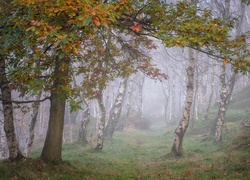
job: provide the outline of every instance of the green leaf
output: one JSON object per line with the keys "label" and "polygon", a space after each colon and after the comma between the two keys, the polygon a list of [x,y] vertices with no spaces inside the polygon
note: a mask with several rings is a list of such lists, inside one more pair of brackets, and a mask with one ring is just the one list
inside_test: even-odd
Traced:
{"label": "green leaf", "polygon": [[89,18],[85,19],[85,23],[83,24],[88,25],[91,23],[92,19],[92,17],[87,17]]}

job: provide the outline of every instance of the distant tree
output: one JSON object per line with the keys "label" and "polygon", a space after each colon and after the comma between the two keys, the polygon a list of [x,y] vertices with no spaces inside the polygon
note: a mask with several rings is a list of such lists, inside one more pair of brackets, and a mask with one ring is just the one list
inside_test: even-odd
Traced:
{"label": "distant tree", "polygon": [[87,137],[87,127],[90,121],[90,112],[89,101],[87,101],[87,100],[83,98],[83,110],[82,117],[80,123],[81,123],[80,126],[79,130],[78,141],[83,143],[84,144],[88,144]]}
{"label": "distant tree", "polygon": [[[232,72],[232,74],[227,82],[227,78],[228,74],[226,70],[228,62],[222,62],[220,68],[220,81],[221,85],[220,96],[220,105],[218,111],[217,118],[216,116],[215,141],[218,143],[222,142],[222,140],[223,126],[225,121],[225,117],[228,107],[230,100],[234,87],[237,76],[236,72]],[[241,1],[240,12],[240,16],[239,21],[236,26],[236,35],[238,36],[241,34],[244,14],[245,5]],[[226,0],[225,3],[225,13],[221,13],[225,16],[222,18],[227,19],[230,15],[230,6],[231,0]],[[243,49],[242,50],[238,53],[242,53]],[[232,71],[231,68],[230,71]]]}
{"label": "distant tree", "polygon": [[132,97],[133,85],[134,75],[132,75],[128,78],[126,86],[126,92],[127,92],[125,96],[127,97],[125,99],[127,100],[126,105],[125,105],[123,114],[117,124],[116,129],[117,130],[122,131],[124,128],[128,119],[131,109],[132,105],[131,102],[132,104]]}
{"label": "distant tree", "polygon": [[[35,126],[37,122],[38,118],[38,114],[40,105],[40,102],[34,102],[33,106],[32,107],[33,109],[30,121],[29,128],[29,134],[27,140],[27,142],[25,148],[25,155],[28,157],[30,154],[32,146],[34,141],[35,135]],[[39,101],[40,100],[42,95],[42,91],[41,91],[36,95],[35,100]]]}
{"label": "distant tree", "polygon": [[126,87],[128,79],[129,78],[126,78],[121,81],[118,91],[118,94],[112,107],[110,111],[109,119],[106,126],[105,131],[105,138],[110,139],[112,139],[115,128],[120,118],[120,116],[124,99]]}

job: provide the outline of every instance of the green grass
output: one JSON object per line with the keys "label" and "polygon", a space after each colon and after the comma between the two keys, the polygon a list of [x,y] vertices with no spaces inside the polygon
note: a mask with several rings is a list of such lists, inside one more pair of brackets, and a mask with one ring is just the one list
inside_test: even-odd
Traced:
{"label": "green grass", "polygon": [[[195,122],[194,128],[189,127],[184,139],[183,148],[184,146],[184,156],[181,158],[172,158],[169,154],[173,142],[175,126],[166,128],[165,125],[158,126],[154,126],[149,130],[143,131],[130,128],[122,132],[115,132],[113,141],[105,141],[103,151],[97,152],[92,150],[90,146],[83,146],[77,143],[68,144],[64,144],[62,154],[63,158],[63,162],[59,164],[45,164],[38,158],[41,152],[41,148],[35,149],[32,154],[32,159],[26,159],[19,162],[12,163],[7,161],[0,161],[0,180],[10,179],[14,180],[21,179],[29,180],[33,179],[66,180],[80,180],[84,179],[93,180],[154,180],[183,179],[188,180],[199,179],[203,180],[218,179],[247,180],[250,176],[250,129],[241,126],[241,121],[249,115],[241,110],[233,110],[229,109],[227,114],[223,136],[223,144],[214,144],[214,138],[212,135],[204,137],[203,133],[212,128],[216,114],[216,110],[212,110],[208,120]],[[96,123],[92,122],[91,132],[95,137],[94,127]],[[93,139],[94,145],[96,144],[96,139]]]}
{"label": "green grass", "polygon": [[[243,179],[247,180],[250,175],[250,170],[249,135],[239,135],[230,140],[231,144],[224,143],[218,146],[211,141],[205,141],[203,137],[197,134],[188,133],[184,140],[184,157],[178,159],[166,156],[170,151],[173,141],[173,137],[174,128],[164,128],[158,129],[154,128],[153,130],[143,131],[133,130],[129,130],[122,132],[116,132],[113,140],[105,142],[103,151],[99,152],[95,152],[88,146],[83,146],[76,143],[63,145],[63,158],[64,162],[60,164],[45,164],[38,159],[41,149],[37,149],[33,154],[33,159],[27,159],[20,162],[13,163],[6,161],[0,162],[0,179],[51,179],[49,180],[58,179],[76,179],[111,180],[144,179],[146,180],[165,179]],[[238,142],[243,139],[248,140],[243,145]]]}

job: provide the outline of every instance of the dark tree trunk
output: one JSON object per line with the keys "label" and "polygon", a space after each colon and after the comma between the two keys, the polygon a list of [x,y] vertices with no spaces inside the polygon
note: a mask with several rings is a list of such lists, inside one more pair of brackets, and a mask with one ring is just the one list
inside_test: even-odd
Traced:
{"label": "dark tree trunk", "polygon": [[1,58],[0,61],[0,85],[2,96],[2,102],[4,117],[4,128],[7,140],[8,147],[9,151],[9,159],[12,161],[18,160],[22,158],[23,158],[23,156],[19,148],[19,145],[16,137],[14,124],[13,109],[12,101],[11,92],[9,85],[9,83],[6,76],[5,67],[5,60]]}
{"label": "dark tree trunk", "polygon": [[51,100],[50,98],[51,103],[49,121],[47,133],[44,146],[41,155],[41,159],[45,162],[59,162],[63,159],[62,158],[61,156],[62,152],[63,130],[64,126],[65,104],[66,106],[67,91],[65,91],[63,87],[68,84],[68,72],[69,72],[68,68],[64,69],[61,66],[62,63],[67,63],[65,64],[69,65],[69,61],[67,60],[61,60],[57,59],[56,62],[54,73],[55,79],[53,83],[53,85],[51,93]]}

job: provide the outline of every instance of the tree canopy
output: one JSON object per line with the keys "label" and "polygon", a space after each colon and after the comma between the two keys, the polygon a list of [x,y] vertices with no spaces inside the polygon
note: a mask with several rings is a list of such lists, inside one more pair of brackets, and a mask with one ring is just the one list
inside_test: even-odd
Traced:
{"label": "tree canopy", "polygon": [[[162,40],[166,47],[191,47],[206,53],[212,56],[216,56],[221,58],[226,62],[233,64],[237,70],[247,71],[250,62],[245,59],[249,56],[246,47],[246,34],[233,39],[227,34],[234,25],[234,21],[224,22],[218,18],[213,18],[209,10],[202,10],[186,2],[179,2],[175,4],[160,3],[152,0],[146,1],[134,1],[130,0],[112,1],[79,0],[75,1],[20,0],[12,2],[1,1],[2,6],[1,35],[1,54],[5,55],[9,62],[8,67],[13,80],[23,88],[32,87],[30,89],[35,92],[41,89],[50,90],[50,86],[53,81],[53,76],[50,69],[54,66],[56,55],[60,59],[65,57],[71,59],[71,63],[68,65],[64,63],[59,64],[62,70],[72,66],[70,75],[77,74],[85,74],[84,85],[89,84],[88,87],[99,88],[94,85],[89,85],[94,82],[101,86],[105,86],[106,81],[101,84],[102,80],[111,80],[107,77],[114,77],[115,71],[118,76],[124,76],[134,72],[139,67],[144,70],[151,70],[148,55],[139,49],[143,46],[147,48],[156,48],[149,36]],[[157,76],[162,74],[155,72],[148,72],[149,75]],[[64,88],[67,92],[71,91],[71,86],[65,86]],[[74,65],[77,61],[82,63],[82,65]],[[125,54],[131,57],[120,58]],[[91,78],[93,81],[86,81]]]}

